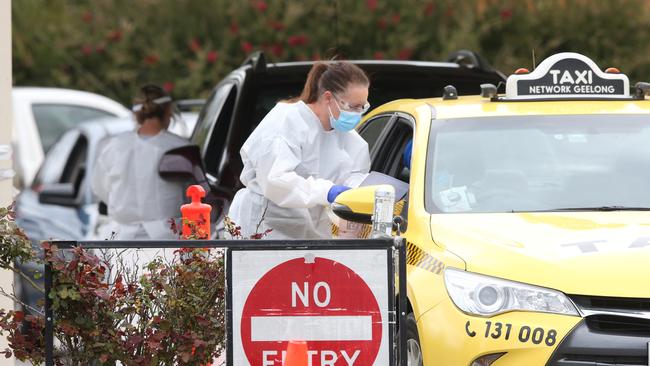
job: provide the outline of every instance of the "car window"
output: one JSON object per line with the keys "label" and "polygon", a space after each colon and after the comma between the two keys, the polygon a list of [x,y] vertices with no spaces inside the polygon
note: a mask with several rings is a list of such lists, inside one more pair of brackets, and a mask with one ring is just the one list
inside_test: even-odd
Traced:
{"label": "car window", "polygon": [[[371,170],[380,172],[401,180],[407,183],[410,183],[410,169],[406,163],[405,158],[405,151],[409,143],[413,138],[413,126],[410,121],[403,117],[397,117],[394,124],[387,121],[383,125],[389,128],[382,136],[373,154],[371,154]],[[406,195],[400,214],[403,218],[408,219],[408,195]],[[403,225],[404,230],[407,225]],[[394,116],[388,115],[389,118]]]}
{"label": "car window", "polygon": [[371,169],[391,176],[395,178],[400,179],[408,183],[408,176],[409,172],[404,170],[405,166],[404,157],[404,152],[408,143],[412,140],[413,134],[413,129],[411,123],[403,117],[399,117],[386,133],[372,156]]}
{"label": "car window", "polygon": [[208,98],[204,107],[198,116],[197,123],[192,136],[192,141],[203,149],[207,148],[207,142],[214,125],[216,122],[216,116],[220,111],[234,86],[234,83],[225,83],[215,89]]}
{"label": "car window", "polygon": [[66,131],[84,122],[99,118],[115,116],[114,114],[108,112],[93,108],[76,105],[60,104],[33,104],[32,109],[38,130],[42,146],[45,153],[47,153],[56,140]]}
{"label": "car window", "polygon": [[389,121],[393,115],[391,113],[387,115],[382,115],[374,118],[368,121],[363,125],[359,131],[359,133],[364,140],[368,143],[369,150],[372,151],[378,140],[380,136],[382,131],[387,127]]}
{"label": "car window", "polygon": [[59,183],[67,162],[77,141],[80,137],[78,130],[72,130],[67,132],[55,143],[47,154],[32,184],[33,188],[45,184]]}
{"label": "car window", "polygon": [[[234,84],[228,90],[218,91],[215,97],[215,103],[222,103],[221,107],[216,111],[214,115],[209,115],[205,117],[212,119],[212,128],[207,146],[205,148],[204,159],[208,173],[216,174],[219,162],[220,162],[228,132],[231,122],[237,98],[237,88]],[[208,133],[202,131],[199,133]]]}
{"label": "car window", "polygon": [[[236,113],[232,108],[228,110],[237,114],[237,128],[229,132],[228,126],[220,129],[221,123],[216,123],[213,131],[218,131],[218,135],[214,134],[209,139],[209,146],[206,150],[205,156],[206,170],[213,175],[222,178],[219,167],[225,144],[231,149],[229,162],[230,169],[237,177],[242,167],[239,151],[245,140],[259,123],[278,102],[294,97],[300,94],[304,81],[296,82],[286,81],[282,83],[259,83],[251,82],[242,92],[242,101],[235,103],[235,93],[231,93],[233,99],[227,101],[227,104],[237,104]],[[233,117],[223,115],[223,119],[229,119]],[[230,134],[231,141],[227,143],[228,134]],[[222,118],[221,114],[218,118]]]}
{"label": "car window", "polygon": [[522,116],[467,118],[451,120],[436,120],[432,129],[427,159],[427,204],[429,212],[498,212],[531,211],[612,206],[650,207],[650,195],[646,192],[650,178],[650,158],[647,153],[647,147],[650,143],[650,126],[647,116],[637,115],[548,115],[544,116]]}
{"label": "car window", "polygon": [[268,85],[258,88],[259,92],[255,98],[254,113],[252,123],[253,128],[256,127],[269,112],[278,102],[292,98],[299,95],[303,86],[303,82],[298,83],[294,83],[275,85]]}
{"label": "car window", "polygon": [[79,192],[79,189],[85,178],[87,156],[88,152],[88,141],[84,135],[80,135],[75,144],[63,170],[59,183],[72,183],[74,186],[75,192]]}

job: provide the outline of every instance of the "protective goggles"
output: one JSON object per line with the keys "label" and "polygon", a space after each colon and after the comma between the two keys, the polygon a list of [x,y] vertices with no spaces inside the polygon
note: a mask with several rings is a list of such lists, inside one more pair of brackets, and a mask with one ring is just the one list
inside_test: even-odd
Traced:
{"label": "protective goggles", "polygon": [[364,105],[362,106],[352,106],[347,102],[343,100],[339,97],[335,95],[334,95],[337,102],[338,103],[340,103],[339,106],[341,110],[358,113],[364,114],[365,113],[369,110],[370,106],[369,102],[366,101]]}

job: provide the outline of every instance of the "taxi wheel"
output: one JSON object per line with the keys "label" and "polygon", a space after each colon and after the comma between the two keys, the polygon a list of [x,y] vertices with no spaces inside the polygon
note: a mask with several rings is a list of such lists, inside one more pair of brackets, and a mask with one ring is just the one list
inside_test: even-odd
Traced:
{"label": "taxi wheel", "polygon": [[408,313],[406,320],[406,327],[407,348],[407,366],[423,366],[423,358],[415,317],[413,313]]}

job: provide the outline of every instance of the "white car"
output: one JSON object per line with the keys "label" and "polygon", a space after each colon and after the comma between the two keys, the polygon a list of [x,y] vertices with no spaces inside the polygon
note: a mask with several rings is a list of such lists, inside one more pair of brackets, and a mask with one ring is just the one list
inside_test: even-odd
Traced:
{"label": "white car", "polygon": [[179,117],[174,119],[168,129],[171,132],[188,139],[190,138],[193,132],[201,110],[205,104],[205,100],[201,99],[186,99],[182,100],[179,100],[175,102]]}
{"label": "white car", "polygon": [[67,130],[87,121],[104,117],[118,117],[127,118],[131,116],[131,111],[119,103],[106,97],[88,92],[67,89],[53,88],[21,87],[14,87],[12,91],[14,124],[12,140],[14,167],[17,175],[16,186],[20,188],[30,185],[43,160],[45,154],[59,137]]}

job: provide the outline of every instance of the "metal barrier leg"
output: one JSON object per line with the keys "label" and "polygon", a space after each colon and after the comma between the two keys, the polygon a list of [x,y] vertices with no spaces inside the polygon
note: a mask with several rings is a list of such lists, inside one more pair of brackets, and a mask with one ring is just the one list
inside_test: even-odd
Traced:
{"label": "metal barrier leg", "polygon": [[406,271],[406,249],[405,240],[403,239],[398,243],[395,244],[398,245],[399,285],[399,327],[401,328],[399,332],[399,353],[400,365],[406,365],[407,359],[406,329],[404,328],[406,324],[406,312],[408,307],[407,300]]}
{"label": "metal barrier leg", "polygon": [[49,297],[53,282],[51,265],[46,260],[44,271],[44,281],[45,301],[44,305],[45,321],[45,366],[54,366],[54,361],[53,357],[54,349],[53,320],[52,301]]}

